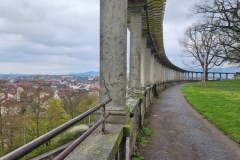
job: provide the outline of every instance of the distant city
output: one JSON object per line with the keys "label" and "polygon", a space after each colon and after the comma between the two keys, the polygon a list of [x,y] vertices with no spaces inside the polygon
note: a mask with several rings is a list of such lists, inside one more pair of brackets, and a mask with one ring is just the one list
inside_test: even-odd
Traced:
{"label": "distant city", "polygon": [[[34,89],[46,90],[50,90],[57,96],[56,94],[64,93],[66,91],[70,92],[72,91],[79,90],[87,92],[98,92],[100,87],[99,82],[99,73],[97,72],[92,71],[90,72],[80,73],[76,73],[64,75],[43,75],[11,74],[0,74],[0,85],[2,93],[0,92],[0,99],[4,97],[1,97],[1,96],[10,95],[10,97],[16,97],[17,91],[21,88],[20,90],[23,90],[31,88]],[[3,94],[4,91],[5,94]]]}
{"label": "distant city", "polygon": [[[100,89],[98,72],[85,72],[87,73],[60,75],[37,75],[15,74],[0,74],[0,120],[1,124],[0,129],[2,131],[0,137],[0,143],[5,147],[1,149],[0,156],[1,156],[35,138],[49,131],[49,122],[48,115],[50,115],[50,119],[55,119],[51,129],[52,129],[92,107],[98,102],[99,90]],[[88,119],[88,123],[90,124],[92,120]]]}

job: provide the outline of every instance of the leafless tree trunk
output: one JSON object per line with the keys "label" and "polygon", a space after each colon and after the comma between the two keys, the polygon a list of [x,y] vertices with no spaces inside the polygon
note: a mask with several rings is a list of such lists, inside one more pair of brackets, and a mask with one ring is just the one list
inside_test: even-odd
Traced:
{"label": "leafless tree trunk", "polygon": [[207,29],[202,25],[193,25],[193,26],[186,29],[184,39],[180,40],[180,44],[182,47],[184,51],[184,57],[186,57],[190,59],[191,60],[191,64],[190,65],[194,67],[201,67],[204,73],[205,80],[208,80],[208,70],[214,67],[215,66],[220,66],[225,61],[218,57],[219,49],[220,51],[218,39],[215,32],[216,31]]}

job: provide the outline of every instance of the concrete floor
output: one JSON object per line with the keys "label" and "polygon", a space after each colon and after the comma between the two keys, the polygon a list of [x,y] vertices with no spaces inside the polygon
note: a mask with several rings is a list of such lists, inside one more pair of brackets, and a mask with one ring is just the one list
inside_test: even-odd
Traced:
{"label": "concrete floor", "polygon": [[185,100],[181,92],[181,87],[184,85],[178,85],[170,88],[166,90],[161,94],[159,99],[152,105],[149,113],[147,117],[148,125],[154,132],[147,146],[143,148],[141,152],[146,160],[240,160],[240,145],[233,141],[225,135],[214,126],[206,120],[190,106],[188,104]]}

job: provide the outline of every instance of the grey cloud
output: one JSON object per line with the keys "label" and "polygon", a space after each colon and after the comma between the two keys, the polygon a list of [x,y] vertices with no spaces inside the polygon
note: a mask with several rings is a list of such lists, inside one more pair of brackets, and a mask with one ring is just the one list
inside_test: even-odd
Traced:
{"label": "grey cloud", "polygon": [[[0,66],[1,64],[0,73],[18,72],[19,73],[58,73],[81,72],[99,69],[99,6],[100,0],[25,0],[2,0],[0,7]],[[183,66],[179,57],[180,52],[180,48],[178,44],[178,40],[183,34],[184,28],[190,23],[187,14],[192,0],[185,0],[181,1],[175,0],[167,0],[167,6],[164,21],[164,39],[166,54],[173,63],[179,66]]]}
{"label": "grey cloud", "polygon": [[[54,1],[44,0],[35,1],[29,0],[9,0],[1,2],[0,8],[0,57],[1,55],[0,63],[4,63],[4,66],[16,66],[18,63],[19,72],[21,72],[21,66],[23,69],[27,63],[31,66],[41,65],[46,66],[50,66],[59,65],[55,68],[62,68],[59,66],[66,67],[57,72],[61,72],[68,69],[70,71],[80,67],[85,68],[85,61],[91,61],[93,71],[94,70],[98,70],[98,65],[99,55],[99,1],[95,0],[52,0]],[[55,67],[49,67],[50,70]],[[40,69],[40,67],[34,67]],[[20,63],[25,63],[24,65]]]}
{"label": "grey cloud", "polygon": [[167,56],[173,64],[183,68],[187,67],[182,63],[184,61],[181,57],[181,52],[182,50],[178,42],[184,35],[185,28],[190,25],[196,21],[196,18],[192,16],[192,17],[189,16],[191,12],[191,8],[193,5],[197,0],[180,0],[182,1],[174,0],[167,0],[166,6],[165,15],[163,26],[164,32],[164,41],[165,51]]}

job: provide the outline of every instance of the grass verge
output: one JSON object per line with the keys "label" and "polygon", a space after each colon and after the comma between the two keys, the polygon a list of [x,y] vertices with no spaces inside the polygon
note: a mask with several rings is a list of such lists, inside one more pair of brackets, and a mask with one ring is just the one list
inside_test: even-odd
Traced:
{"label": "grass verge", "polygon": [[[144,126],[141,130],[140,128],[137,135],[137,145],[138,149],[143,147],[147,145],[149,139],[152,134],[152,130],[150,128],[146,127],[146,123],[145,121]],[[136,153],[133,157],[133,160],[144,160],[144,158],[140,153],[138,150],[137,155]]]}
{"label": "grass verge", "polygon": [[189,84],[183,87],[182,91],[185,97],[190,104],[197,110],[207,119],[224,132],[240,144],[240,80],[227,80],[225,81],[215,81],[201,82]]}

